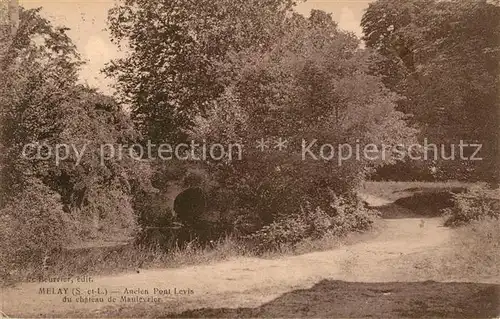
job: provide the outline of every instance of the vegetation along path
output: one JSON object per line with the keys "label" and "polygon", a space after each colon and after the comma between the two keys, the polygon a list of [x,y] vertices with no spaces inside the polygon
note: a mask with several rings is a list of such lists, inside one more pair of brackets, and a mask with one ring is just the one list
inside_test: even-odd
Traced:
{"label": "vegetation along path", "polygon": [[[438,260],[449,248],[451,230],[442,226],[441,218],[395,218],[383,220],[380,232],[369,240],[333,250],[269,260],[253,258],[240,258],[219,263],[178,269],[156,270],[145,270],[135,273],[95,278],[91,284],[61,283],[27,283],[2,291],[2,311],[11,316],[97,316],[188,316],[230,316],[306,316],[351,317],[375,316],[416,317],[422,316],[475,317],[491,317],[499,314],[499,290],[494,281],[470,284],[456,282],[442,274],[438,276],[431,271],[433,260]],[[74,302],[63,303],[59,288],[71,289],[76,287],[100,289],[107,292],[103,302]],[[391,203],[372,196],[366,196],[371,205],[387,207]],[[120,301],[126,289],[139,294],[128,294],[128,302]],[[57,289],[48,291],[53,294],[40,295],[40,287]],[[114,294],[118,297],[116,303],[109,303],[107,299]],[[162,298],[160,303],[148,301],[151,297]],[[140,303],[131,297],[144,297]],[[170,288],[170,294],[160,294],[159,291],[168,292]]]}

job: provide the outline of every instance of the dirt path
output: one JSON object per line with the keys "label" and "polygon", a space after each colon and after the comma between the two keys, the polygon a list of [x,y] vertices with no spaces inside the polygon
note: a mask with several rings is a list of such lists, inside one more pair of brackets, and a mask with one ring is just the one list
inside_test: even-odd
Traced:
{"label": "dirt path", "polygon": [[[310,289],[320,282],[326,280],[332,280],[355,283],[408,282],[435,280],[432,274],[418,273],[419,263],[444,253],[450,238],[450,230],[441,226],[442,222],[439,218],[416,219],[384,219],[384,229],[374,238],[368,241],[334,250],[271,260],[249,258],[232,260],[211,265],[197,266],[179,269],[155,270],[144,270],[139,273],[135,273],[95,278],[93,283],[29,283],[2,291],[1,310],[8,315],[19,317],[50,316],[132,316],[157,316],[173,312],[179,313],[188,309],[211,308],[257,308],[267,303],[271,303],[284,294],[301,289]],[[51,293],[66,292],[62,288],[68,288],[68,297],[78,288],[85,297],[89,289],[94,289],[94,297],[100,297],[96,290],[108,293],[103,296],[105,302],[91,302],[87,303],[75,302],[76,297],[70,302],[62,303],[63,294],[49,295],[40,293],[40,288],[55,288]],[[120,298],[124,295],[125,289],[134,290],[141,290],[142,294],[130,294],[126,297],[161,298],[159,303],[145,301],[139,302],[131,299],[127,302],[121,302]],[[162,291],[170,290],[170,294],[155,294],[155,288]],[[108,303],[109,296],[117,298],[116,302]],[[315,316],[323,316],[320,312]],[[223,314],[219,312],[214,317]]]}

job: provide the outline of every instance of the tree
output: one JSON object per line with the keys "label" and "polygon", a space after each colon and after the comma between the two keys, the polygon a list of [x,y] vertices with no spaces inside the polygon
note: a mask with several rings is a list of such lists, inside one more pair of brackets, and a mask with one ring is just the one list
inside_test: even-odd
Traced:
{"label": "tree", "polygon": [[[244,159],[223,164],[215,163],[213,169],[222,188],[223,198],[233,199],[223,204],[232,208],[239,207],[244,212],[257,211],[264,224],[272,222],[279,214],[290,214],[298,209],[308,199],[316,205],[328,199],[330,189],[339,194],[352,194],[370,166],[379,165],[363,158],[358,159],[354,156],[340,165],[335,161],[318,160],[310,157],[301,158],[301,141],[317,140],[316,153],[322,144],[360,146],[372,143],[389,146],[411,142],[415,131],[407,126],[403,114],[394,110],[397,96],[385,88],[380,79],[369,74],[371,62],[377,56],[370,51],[359,49],[359,42],[354,35],[340,31],[330,16],[321,11],[313,11],[309,20],[297,14],[286,19],[281,27],[283,31],[266,52],[252,47],[232,54],[230,60],[235,62],[221,66],[232,70],[233,76],[230,84],[205,117],[199,117],[192,137],[225,144],[239,142],[246,145]],[[278,139],[280,136],[288,140],[287,151],[259,151],[254,149],[255,141],[264,138]],[[391,160],[389,153],[386,159]]]}
{"label": "tree", "polygon": [[[136,218],[132,209],[132,188],[148,187],[148,166],[132,159],[130,154],[103,158],[101,151],[102,145],[109,144],[118,149],[118,145],[134,143],[139,138],[128,117],[111,98],[98,93],[93,89],[77,84],[77,71],[82,63],[74,45],[66,34],[67,28],[55,28],[39,15],[40,9],[32,10],[21,9],[19,30],[2,57],[2,82],[0,86],[0,114],[2,122],[1,139],[2,150],[1,185],[2,201],[0,209],[2,228],[15,233],[11,241],[27,236],[35,241],[26,247],[38,247],[40,251],[75,240],[117,231],[132,232],[136,226]],[[42,224],[47,226],[47,232],[56,237],[46,236],[35,227],[26,230],[25,235],[15,224],[27,222],[34,225]],[[63,157],[57,162],[55,153]]]}
{"label": "tree", "polygon": [[203,115],[212,102],[224,92],[226,74],[221,74],[218,65],[227,59],[227,53],[234,50],[239,51],[249,47],[256,47],[264,50],[274,39],[275,25],[285,17],[292,4],[291,0],[211,1],[149,1],[134,0],[123,1],[110,11],[109,20],[109,27],[114,41],[127,46],[130,53],[127,57],[113,61],[107,68],[107,74],[117,80],[117,88],[123,102],[131,107],[133,119],[143,134],[155,143],[168,141],[172,142],[185,140],[186,136],[185,130],[191,128],[193,118],[197,115]]}
{"label": "tree", "polygon": [[462,1],[406,0],[398,3],[387,0],[380,0],[371,4],[364,15],[362,22],[365,40],[368,47],[376,49],[384,58],[373,71],[384,76],[386,85],[406,98],[399,103],[400,110],[413,115],[413,123],[418,123],[422,131],[421,139],[426,138],[436,143],[457,144],[461,140],[471,143],[483,143],[483,151],[481,155],[485,160],[478,163],[458,161],[441,162],[440,166],[449,166],[448,171],[454,175],[461,175],[465,178],[471,178],[470,172],[460,172],[465,163],[470,170],[471,163],[477,178],[491,179],[498,153],[498,137],[499,120],[497,116],[498,104],[498,76],[500,7],[492,2],[470,0]]}
{"label": "tree", "polygon": [[[376,55],[372,51],[359,49],[359,41],[354,35],[340,31],[331,16],[321,11],[314,11],[308,19],[292,12],[292,2],[282,0],[263,0],[242,1],[219,0],[215,1],[124,1],[110,12],[109,25],[115,40],[127,45],[130,52],[126,58],[115,61],[107,67],[107,73],[118,80],[118,91],[123,97],[123,102],[131,106],[133,117],[146,138],[155,142],[179,142],[190,138],[221,144],[240,143],[246,146],[242,161],[210,161],[203,163],[215,182],[211,193],[209,206],[220,211],[232,222],[247,224],[246,232],[254,231],[264,224],[269,224],[277,216],[299,211],[304,201],[309,199],[318,205],[328,205],[329,189],[338,194],[351,194],[373,162],[352,160],[340,165],[327,161],[301,158],[300,144],[303,139],[336,145],[346,143],[350,145],[374,143],[391,145],[411,140],[414,131],[406,125],[403,114],[394,110],[397,95],[385,88],[379,77],[368,74]],[[254,150],[254,144],[259,138],[287,138],[291,146],[281,152]]]}

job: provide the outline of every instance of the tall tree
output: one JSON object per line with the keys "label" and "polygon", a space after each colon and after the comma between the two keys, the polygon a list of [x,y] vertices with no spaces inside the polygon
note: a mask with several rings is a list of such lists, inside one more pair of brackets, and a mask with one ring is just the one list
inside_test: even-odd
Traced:
{"label": "tall tree", "polygon": [[155,142],[169,140],[182,140],[186,138],[185,130],[191,126],[194,116],[204,114],[211,102],[223,93],[225,75],[219,73],[217,65],[227,59],[227,53],[233,50],[238,51],[250,47],[268,48],[279,29],[274,28],[286,15],[293,2],[289,0],[252,0],[184,1],[179,0],[173,1],[157,0],[153,1],[127,0],[120,3],[109,12],[109,27],[113,40],[126,46],[130,49],[127,57],[113,61],[107,68],[107,75],[117,78],[117,88],[123,103],[128,104],[131,108],[134,121],[145,135]]}
{"label": "tall tree", "polygon": [[[24,236],[28,236],[27,246],[18,249],[53,248],[79,236],[97,235],[103,231],[113,231],[111,224],[126,232],[135,228],[135,216],[132,210],[131,188],[137,185],[146,185],[147,166],[131,159],[128,153],[108,159],[101,164],[101,145],[112,144],[117,150],[119,144],[128,144],[138,140],[138,136],[129,118],[113,100],[77,83],[79,67],[82,63],[76,48],[66,33],[67,29],[54,27],[40,15],[40,9],[30,10],[21,9],[19,29],[12,41],[4,42],[6,49],[1,57],[0,114],[2,125],[0,133],[2,152],[0,176],[2,180],[1,186],[0,227],[15,233],[9,240],[18,240]],[[60,162],[56,161],[57,145],[64,148],[59,148]]]}
{"label": "tall tree", "polygon": [[[404,114],[395,110],[397,95],[386,88],[379,77],[369,74],[371,63],[378,56],[373,51],[360,49],[358,39],[353,35],[339,30],[331,16],[322,11],[315,10],[308,19],[298,14],[290,15],[282,24],[283,31],[268,50],[263,51],[258,48],[249,48],[232,54],[232,62],[220,67],[232,70],[231,82],[205,117],[198,117],[194,131],[194,138],[227,144],[237,142],[247,145],[243,161],[233,161],[223,165],[217,164],[214,170],[226,199],[233,202],[228,206],[235,206],[245,212],[252,211],[257,212],[265,223],[273,220],[278,214],[292,214],[309,198],[315,205],[328,198],[328,190],[341,194],[352,194],[370,166],[381,163],[367,159],[361,154],[353,155],[340,164],[338,146],[345,144],[355,151],[357,143],[361,150],[368,144],[391,146],[411,142],[416,132],[405,123]],[[312,150],[318,157],[301,154],[303,141],[309,142],[317,140]],[[264,151],[254,149],[255,141],[270,138],[269,149]],[[285,149],[275,150],[276,142],[280,137],[287,141]],[[320,156],[320,146],[330,144],[332,149],[326,148],[325,157],[331,156],[330,161]],[[388,151],[385,160],[390,161],[393,155]]]}
{"label": "tall tree", "polygon": [[475,164],[476,177],[491,177],[498,154],[498,142],[499,120],[497,115],[499,107],[498,90],[498,65],[500,49],[500,7],[492,2],[471,0],[461,1],[409,0],[398,2],[387,0],[379,0],[370,5],[361,21],[367,46],[376,49],[384,58],[373,71],[383,75],[388,86],[405,97],[400,103],[400,110],[414,115],[413,120],[422,127],[422,137],[438,143],[457,143],[461,140],[471,143],[483,143],[482,161],[478,163],[458,161],[440,163],[444,166],[450,165],[449,172],[457,172],[463,164]]}

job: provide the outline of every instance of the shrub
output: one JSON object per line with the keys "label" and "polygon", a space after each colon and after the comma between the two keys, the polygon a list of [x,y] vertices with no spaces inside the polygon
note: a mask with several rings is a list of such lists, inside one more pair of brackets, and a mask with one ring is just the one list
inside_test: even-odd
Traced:
{"label": "shrub", "polygon": [[17,200],[13,201],[0,211],[0,242],[2,243],[0,247],[0,268],[6,270],[19,268],[19,266],[31,261],[40,261],[40,266],[42,266],[43,257],[51,251],[60,249],[68,239],[69,235],[65,227],[64,214],[59,195],[51,190],[38,180],[28,182],[22,193],[18,195]]}
{"label": "shrub", "polygon": [[138,229],[137,218],[132,205],[132,200],[129,194],[117,187],[110,185],[106,188],[99,185],[95,185],[92,189],[88,191],[88,199],[86,205],[79,208],[73,207],[69,215],[71,219],[72,224],[76,226],[76,232],[74,232],[72,237],[77,240],[80,239],[87,240],[90,238],[104,238],[108,239],[116,237],[120,238],[133,236]]}
{"label": "shrub", "polygon": [[221,212],[223,216],[237,217],[243,215],[240,219],[253,224],[246,224],[245,231],[255,231],[272,223],[283,216],[291,216],[297,213],[299,207],[307,201],[314,205],[320,205],[327,206],[330,201],[330,195],[326,189],[334,189],[337,194],[351,194],[360,182],[362,175],[361,168],[351,163],[338,167],[319,161],[304,161],[300,155],[292,154],[255,153],[249,151],[244,160],[212,168],[214,179],[220,182],[209,198],[209,205],[213,209]]}
{"label": "shrub", "polygon": [[332,224],[331,229],[334,234],[342,236],[352,232],[364,231],[371,228],[375,220],[380,215],[377,211],[370,209],[365,206],[364,202],[354,195],[348,196],[333,196],[332,202],[330,203],[328,212],[332,219]]}
{"label": "shrub", "polygon": [[493,190],[484,185],[478,185],[470,188],[464,193],[454,194],[452,200],[452,207],[444,210],[444,214],[447,216],[446,225],[449,226],[458,226],[467,224],[473,221],[477,221],[487,218],[500,219],[500,198],[498,190]]}
{"label": "shrub", "polygon": [[288,246],[294,246],[304,240],[309,239],[319,239],[328,234],[332,234],[336,236],[343,236],[351,232],[367,230],[371,227],[377,214],[373,211],[366,208],[360,200],[354,196],[338,196],[331,194],[331,199],[328,205],[323,207],[319,206],[314,206],[308,201],[302,206],[298,212],[290,215],[282,215],[275,221],[249,236],[255,243],[260,252],[271,250],[280,250]]}

